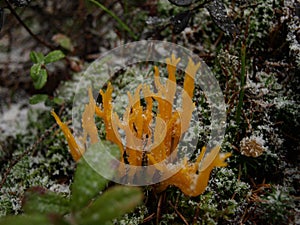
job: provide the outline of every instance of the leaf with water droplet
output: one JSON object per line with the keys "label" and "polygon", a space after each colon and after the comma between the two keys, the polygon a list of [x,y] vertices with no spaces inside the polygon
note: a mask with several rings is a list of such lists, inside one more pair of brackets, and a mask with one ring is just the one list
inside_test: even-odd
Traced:
{"label": "leaf with water droplet", "polygon": [[181,32],[186,28],[191,17],[191,13],[192,14],[189,10],[178,14],[175,16],[171,18],[171,23],[173,26],[173,30],[175,34],[177,34]]}
{"label": "leaf with water droplet", "polygon": [[169,2],[175,5],[180,6],[188,6],[192,4],[193,0],[168,0]]}
{"label": "leaf with water droplet", "polygon": [[206,7],[210,14],[213,20],[218,27],[227,34],[233,35],[234,36],[238,34],[238,30],[234,23],[233,23],[232,19],[228,17],[227,13],[226,8],[223,2],[217,0],[213,0],[213,1],[207,4]]}

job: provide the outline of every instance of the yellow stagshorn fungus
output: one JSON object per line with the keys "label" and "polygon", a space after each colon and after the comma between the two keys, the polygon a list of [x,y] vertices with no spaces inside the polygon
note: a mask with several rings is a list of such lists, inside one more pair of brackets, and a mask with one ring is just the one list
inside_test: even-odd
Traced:
{"label": "yellow stagshorn fungus", "polygon": [[[98,134],[94,119],[95,114],[104,121],[106,132],[106,139],[118,145],[122,156],[119,171],[124,169],[124,163],[135,166],[156,165],[158,170],[163,171],[170,169],[168,165],[158,163],[163,161],[172,155],[176,154],[178,144],[182,138],[182,134],[188,130],[195,106],[192,100],[194,89],[194,81],[195,75],[201,64],[195,64],[190,58],[185,72],[185,76],[182,93],[182,104],[181,109],[173,110],[173,105],[177,86],[175,73],[176,67],[180,60],[173,53],[171,58],[166,58],[168,77],[164,85],[160,82],[159,69],[154,66],[154,83],[157,91],[155,93],[151,91],[149,85],[144,84],[138,86],[134,94],[128,93],[129,104],[125,110],[122,120],[118,117],[117,112],[113,112],[112,101],[112,95],[113,89],[111,84],[109,83],[106,91],[100,90],[102,101],[101,107],[97,107],[91,91],[89,89],[89,104],[86,105],[82,118],[82,126],[84,130],[84,141],[88,134],[92,143],[98,142]],[[229,157],[231,153],[219,153],[220,148],[218,145],[208,154],[204,157],[206,148],[204,147],[194,163],[185,158],[181,162],[180,169],[172,176],[163,181],[158,184],[158,190],[163,191],[170,185],[178,186],[184,194],[191,196],[196,196],[203,193],[208,183],[210,172],[215,167],[222,166],[226,166],[225,159]],[[70,150],[75,161],[79,160],[85,150],[77,144],[69,129],[58,117],[53,110],[52,114],[63,131],[67,139]],[[126,146],[125,147],[120,136],[119,130],[124,130]],[[135,176],[134,171],[123,171],[123,175]],[[153,109],[155,100],[157,104],[157,111],[155,115]],[[145,99],[146,107],[141,104],[141,98]],[[155,119],[155,124],[153,128],[150,127]],[[202,166],[199,168],[200,161]]]}

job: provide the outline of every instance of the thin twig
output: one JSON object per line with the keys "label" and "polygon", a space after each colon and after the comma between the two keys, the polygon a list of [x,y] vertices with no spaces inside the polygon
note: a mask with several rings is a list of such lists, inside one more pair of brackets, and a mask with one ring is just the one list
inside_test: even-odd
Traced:
{"label": "thin twig", "polygon": [[185,218],[178,210],[171,202],[172,201],[168,201],[169,204],[175,211],[182,220],[184,223],[184,224],[189,225],[186,219]]}
{"label": "thin twig", "polygon": [[161,206],[162,201],[164,193],[161,195],[160,195],[157,207],[156,220],[156,224],[158,225],[159,223],[160,216]]}
{"label": "thin twig", "polygon": [[143,223],[149,222],[150,221],[155,217],[155,213],[153,213],[147,217],[143,219]]}
{"label": "thin twig", "polygon": [[195,213],[193,219],[192,225],[197,224],[197,220],[199,216],[200,208],[200,206],[198,205],[195,211]]}
{"label": "thin twig", "polygon": [[19,16],[12,5],[10,3],[8,0],[5,0],[6,3],[8,8],[18,21],[32,37],[40,43],[45,46],[52,50],[55,50],[55,47],[48,43],[44,40],[42,39],[31,31],[31,30],[23,21]]}

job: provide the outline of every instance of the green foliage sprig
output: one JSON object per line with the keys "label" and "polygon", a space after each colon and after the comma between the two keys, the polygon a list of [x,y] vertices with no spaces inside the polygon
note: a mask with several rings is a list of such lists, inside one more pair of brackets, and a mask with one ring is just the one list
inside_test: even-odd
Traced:
{"label": "green foliage sprig", "polygon": [[64,54],[62,51],[58,50],[53,50],[55,51],[52,51],[46,55],[45,56],[41,53],[33,51],[30,54],[30,58],[33,63],[34,63],[30,70],[30,75],[33,81],[33,82],[35,89],[39,89],[43,88],[47,81],[48,74],[46,69],[46,65],[58,61],[66,56]]}
{"label": "green foliage sprig", "polygon": [[[45,85],[47,81],[48,77],[48,74],[46,66],[52,63],[60,60],[64,58],[65,56],[63,52],[59,50],[54,50],[47,54],[48,55],[43,55],[42,53],[33,51],[30,53],[30,58],[33,63],[34,63],[32,66],[30,70],[30,75],[33,81],[34,88],[38,90],[42,89]],[[48,95],[44,94],[37,94],[32,96],[29,100],[30,104],[36,104],[42,102],[46,102],[48,99]],[[54,98],[53,101],[56,104],[60,104],[64,101],[58,98]]]}

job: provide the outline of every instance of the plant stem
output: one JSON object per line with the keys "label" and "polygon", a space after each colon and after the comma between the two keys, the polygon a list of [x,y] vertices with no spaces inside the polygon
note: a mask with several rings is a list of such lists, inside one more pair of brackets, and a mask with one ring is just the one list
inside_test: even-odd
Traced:
{"label": "plant stem", "polygon": [[244,90],[245,82],[245,76],[246,70],[245,72],[246,54],[246,45],[243,43],[241,47],[241,70],[240,87],[239,100],[236,113],[236,120],[237,126],[240,122],[241,112],[242,108],[244,95],[245,89]]}
{"label": "plant stem", "polygon": [[8,8],[14,16],[18,21],[32,37],[37,41],[43,45],[47,47],[52,50],[56,49],[55,48],[55,47],[45,41],[38,36],[34,34],[31,30],[23,21],[19,16],[13,7],[8,0],[5,0],[6,3]]}
{"label": "plant stem", "polygon": [[121,27],[129,33],[132,38],[134,38],[134,40],[135,40],[139,39],[137,37],[129,27],[124,23],[123,22],[119,17],[110,10],[100,3],[95,0],[90,0],[90,2],[91,2],[98,6],[99,7],[112,17],[118,22]]}

